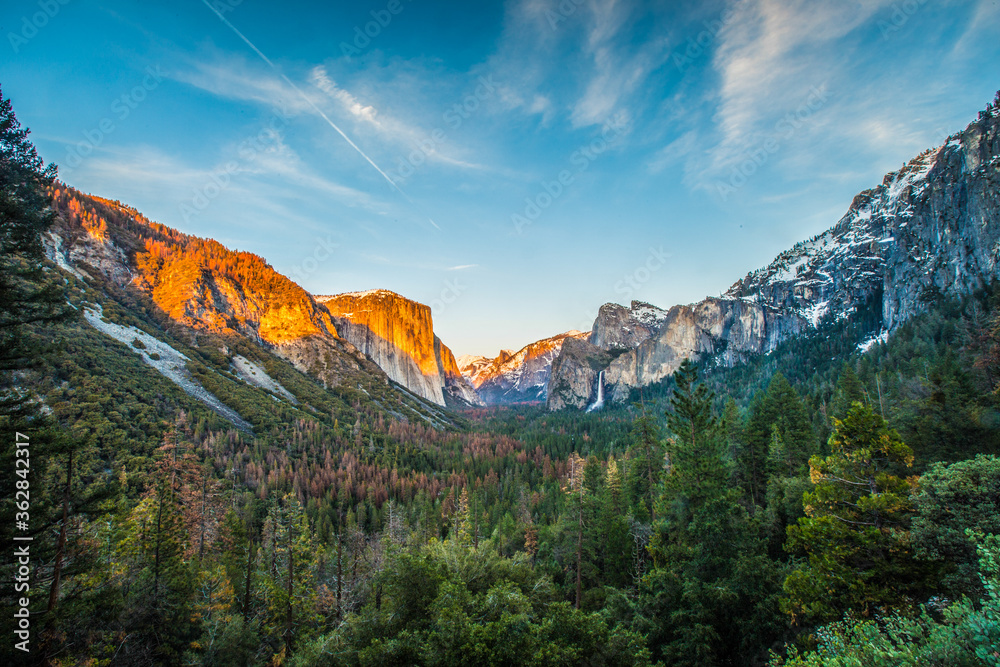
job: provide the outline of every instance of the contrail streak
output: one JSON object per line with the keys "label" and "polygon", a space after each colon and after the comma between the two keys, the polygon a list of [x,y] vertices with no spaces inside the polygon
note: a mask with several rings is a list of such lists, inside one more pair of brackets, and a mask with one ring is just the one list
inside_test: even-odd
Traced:
{"label": "contrail streak", "polygon": [[[290,86],[302,97],[317,114],[325,120],[327,124],[339,134],[356,151],[398,192],[412,204],[413,202],[399,187],[388,174],[384,171],[360,148],[297,86],[283,73],[279,70],[277,66],[215,8],[207,0],[203,0],[204,4],[226,25],[239,37]],[[436,227],[436,223],[430,221]]]}

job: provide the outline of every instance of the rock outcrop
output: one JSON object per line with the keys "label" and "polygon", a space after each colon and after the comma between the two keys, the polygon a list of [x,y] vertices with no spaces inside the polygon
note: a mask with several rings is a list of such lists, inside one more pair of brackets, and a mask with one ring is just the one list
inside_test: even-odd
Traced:
{"label": "rock outcrop", "polygon": [[598,392],[597,385],[600,375],[615,358],[613,354],[594,345],[583,339],[567,338],[562,346],[560,353],[552,364],[546,404],[549,410],[559,410],[567,408],[583,409],[594,402]]}
{"label": "rock outcrop", "polygon": [[[721,297],[671,309],[650,336],[635,324],[630,310],[611,304],[602,308],[591,338],[602,349],[626,351],[605,365],[605,385],[612,400],[623,401],[633,388],[660,381],[675,371],[683,359],[713,356],[728,367],[774,348],[781,342],[864,310],[875,310],[875,333],[886,335],[920,311],[921,303],[929,296],[965,294],[1000,276],[1000,110],[993,104],[974,123],[940,147],[921,154],[898,171],[888,174],[879,186],[858,195],[839,222],[829,230],[782,253],[771,264],[737,282]],[[596,356],[582,355],[574,345],[553,364],[549,409],[586,406],[592,392],[587,380],[594,374]]]}
{"label": "rock outcrop", "polygon": [[473,387],[463,375],[452,351],[435,336],[435,353],[444,383],[444,394],[447,402],[459,406],[485,406],[484,402]]}
{"label": "rock outcrop", "polygon": [[633,301],[630,308],[611,303],[602,306],[594,323],[590,338],[591,343],[605,350],[626,350],[635,348],[658,332],[667,316],[667,312],[644,302]]}
{"label": "rock outcrop", "polygon": [[225,335],[239,335],[270,346],[277,346],[306,337],[320,335],[336,336],[337,332],[329,315],[305,290],[273,269],[263,258],[250,253],[233,251],[212,240],[187,235],[150,221],[134,210],[117,202],[81,195],[68,188],[56,191],[53,207],[63,215],[49,236],[53,255],[59,254],[64,263],[92,274],[97,273],[122,287],[129,286],[145,291],[172,320],[190,328]]}
{"label": "rock outcrop", "polygon": [[393,380],[417,395],[440,405],[446,405],[446,394],[460,405],[483,405],[475,391],[461,374],[452,352],[435,336],[430,308],[387,290],[370,291],[315,297],[329,312],[341,337],[349,342],[371,359]]}
{"label": "rock outcrop", "polygon": [[552,363],[567,340],[589,339],[589,334],[577,331],[571,331],[530,344],[518,351],[502,350],[496,358],[465,356],[460,361],[461,371],[476,390],[481,398],[489,404],[504,404],[545,401]]}

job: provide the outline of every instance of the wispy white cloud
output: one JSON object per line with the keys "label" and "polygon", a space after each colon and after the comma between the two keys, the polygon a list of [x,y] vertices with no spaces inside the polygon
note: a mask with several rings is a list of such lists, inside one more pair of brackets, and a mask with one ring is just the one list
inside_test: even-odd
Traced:
{"label": "wispy white cloud", "polygon": [[[215,193],[219,188],[208,188],[212,184],[224,183],[220,196],[234,197],[242,201],[254,200],[263,204],[285,198],[300,199],[306,194],[313,201],[331,199],[341,205],[360,208],[377,213],[387,212],[388,206],[364,192],[322,176],[309,168],[283,140],[280,134],[275,133],[267,145],[256,151],[251,159],[233,158],[239,154],[237,145],[223,146],[217,163],[197,165],[148,146],[106,149],[83,163],[73,174],[75,181],[98,184],[94,191],[114,191],[119,183],[126,183],[137,191],[158,191],[164,198],[175,200],[178,205],[192,201],[194,193],[209,189]],[[233,163],[237,167],[227,169]]]}
{"label": "wispy white cloud", "polygon": [[723,136],[722,149],[741,150],[749,137],[760,131],[760,126],[800,107],[810,90],[843,76],[843,66],[850,56],[850,45],[837,42],[869,20],[893,0],[872,0],[862,3],[837,0],[741,0],[733,5],[734,17],[722,28],[714,63],[721,80],[717,121]]}
{"label": "wispy white cloud", "polygon": [[[764,194],[773,182],[797,182],[821,175],[825,182],[858,185],[859,178],[872,179],[961,127],[964,118],[956,116],[956,99],[969,96],[967,70],[983,66],[973,56],[984,48],[964,49],[981,32],[976,26],[991,25],[985,14],[997,14],[994,0],[921,4],[905,12],[896,1],[843,2],[839,0],[729,0],[727,6],[732,13],[710,45],[708,59],[717,79],[689,70],[685,81],[700,99],[687,101],[690,112],[664,140],[668,144],[646,162],[653,173],[683,156],[686,186],[716,193],[734,180],[737,170],[769,173],[769,178],[751,177],[754,192],[763,203],[774,203],[773,193]],[[697,75],[698,87],[689,81]]]}
{"label": "wispy white cloud", "polygon": [[407,153],[413,149],[418,149],[427,160],[460,168],[482,170],[488,168],[483,165],[471,162],[460,157],[462,150],[451,141],[439,142],[432,141],[428,142],[435,128],[425,130],[387,114],[379,112],[374,105],[362,102],[352,93],[339,85],[332,79],[325,66],[317,65],[310,71],[309,80],[312,85],[325,93],[328,98],[336,104],[339,110],[360,123],[359,129],[367,128],[375,133],[373,137],[385,143],[384,148],[398,151],[403,146]]}
{"label": "wispy white cloud", "polygon": [[577,0],[570,2],[555,0],[521,0],[507,5],[504,30],[497,49],[484,67],[506,82],[500,92],[504,110],[538,117],[543,127],[559,116],[566,117],[574,128],[600,125],[630,100],[667,57],[667,41],[658,30],[650,30],[650,36],[637,41],[630,27],[647,19],[656,12],[645,4],[632,0]]}
{"label": "wispy white cloud", "polygon": [[[894,0],[873,0],[863,3],[834,0],[734,0],[727,5],[732,13],[715,38],[711,60],[719,85],[703,92],[711,110],[711,122],[696,129],[698,151],[691,151],[685,165],[687,186],[711,191],[765,144],[777,148],[766,155],[769,169],[781,164],[791,169],[815,168],[830,151],[853,145],[856,151],[877,151],[910,139],[912,118],[890,117],[885,113],[887,95],[913,93],[901,88],[908,79],[892,80],[891,71],[869,70],[865,54],[879,21],[890,16]],[[667,153],[691,144],[690,136],[680,143],[675,139]],[[789,114],[798,115],[789,123]],[[921,139],[912,137],[917,146]]]}
{"label": "wispy white cloud", "polygon": [[[251,65],[243,58],[228,54],[216,53],[208,58],[196,60],[178,55],[178,61],[184,63],[183,67],[175,68],[170,71],[170,76],[181,83],[185,83],[224,99],[247,102],[282,110],[286,113],[293,115],[310,112],[310,105],[299,93],[281,79],[255,64]],[[314,102],[322,101],[322,96],[318,93],[312,96]]]}
{"label": "wispy white cloud", "polygon": [[579,127],[604,123],[622,104],[631,95],[638,90],[653,70],[661,64],[665,54],[662,43],[652,43],[644,46],[638,53],[632,54],[623,53],[608,45],[598,47],[592,54],[592,72],[582,95],[575,104],[571,113],[571,119],[574,126]]}
{"label": "wispy white cloud", "polygon": [[637,91],[651,73],[662,64],[667,55],[668,40],[663,37],[652,37],[648,41],[637,44],[623,37],[638,8],[636,3],[625,0],[590,0],[586,5],[586,36],[581,55],[589,61],[583,91],[572,108],[571,119],[575,127],[601,124],[632,94]]}
{"label": "wispy white cloud", "polygon": [[331,79],[323,66],[319,65],[311,70],[309,79],[312,84],[324,92],[333,100],[339,103],[348,113],[381,129],[381,125],[376,117],[377,113],[373,106],[363,104],[349,92],[341,88]]}
{"label": "wispy white cloud", "polygon": [[697,132],[690,130],[657,151],[647,164],[648,170],[653,173],[658,173],[669,167],[682,162],[698,148],[699,136]]}
{"label": "wispy white cloud", "polygon": [[295,151],[288,146],[280,135],[276,133],[271,144],[251,161],[241,167],[242,171],[262,176],[283,178],[289,183],[295,184],[319,195],[327,195],[342,203],[354,206],[360,206],[378,212],[385,212],[385,205],[373,199],[371,195],[321,176],[308,166]]}

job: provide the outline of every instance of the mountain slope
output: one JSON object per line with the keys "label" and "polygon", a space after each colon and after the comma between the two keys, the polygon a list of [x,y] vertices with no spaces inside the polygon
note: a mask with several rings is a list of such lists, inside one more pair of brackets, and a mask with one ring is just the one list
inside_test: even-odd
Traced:
{"label": "mountain slope", "polygon": [[[230,413],[218,405],[228,397],[212,393],[206,385],[217,382],[220,371],[269,390],[272,397],[297,402],[301,397],[286,396],[275,383],[253,376],[252,370],[261,365],[242,363],[230,350],[235,341],[245,341],[266,356],[272,354],[291,363],[298,370],[316,379],[326,390],[343,387],[354,394],[354,401],[373,402],[388,414],[403,420],[416,418],[438,426],[450,424],[452,419],[431,405],[392,389],[390,379],[380,368],[339,335],[329,312],[298,285],[279,274],[261,258],[249,253],[232,251],[213,241],[190,236],[151,221],[121,203],[84,195],[60,184],[51,193],[58,218],[46,240],[50,258],[89,289],[84,309],[104,308],[104,334],[120,339],[129,334],[120,327],[146,320],[146,333],[164,346],[159,360],[143,359],[184,390],[244,430],[246,416]],[[208,343],[219,357],[213,371],[202,378],[193,371],[194,357],[181,351],[171,338],[197,347]],[[99,316],[87,320],[103,323]]]}
{"label": "mountain slope", "polygon": [[[633,388],[653,384],[672,374],[685,358],[716,357],[721,365],[731,366],[774,349],[780,342],[872,307],[878,312],[879,331],[890,332],[921,310],[921,302],[934,294],[964,294],[997,278],[1000,255],[1000,111],[991,105],[978,119],[939,148],[922,153],[898,171],[888,174],[879,186],[857,195],[847,212],[833,228],[780,254],[771,264],[735,283],[721,298],[709,298],[699,303],[671,308],[658,332],[607,364],[604,379],[612,400],[624,401]],[[590,395],[563,396],[549,408],[590,404],[595,389]],[[565,382],[580,374],[575,364],[569,359],[550,382]]]}
{"label": "mountain slope", "polygon": [[462,405],[483,405],[474,390],[461,375],[451,351],[434,335],[431,308],[387,290],[370,291],[315,297],[332,315],[343,338],[350,342],[379,365],[389,377],[425,399],[444,406],[446,394]]}
{"label": "mountain slope", "polygon": [[552,362],[559,354],[565,341],[571,339],[588,339],[590,334],[577,331],[571,331],[532,343],[515,352],[504,350],[493,360],[484,357],[464,356],[459,363],[462,372],[483,399],[490,404],[504,404],[545,400]]}

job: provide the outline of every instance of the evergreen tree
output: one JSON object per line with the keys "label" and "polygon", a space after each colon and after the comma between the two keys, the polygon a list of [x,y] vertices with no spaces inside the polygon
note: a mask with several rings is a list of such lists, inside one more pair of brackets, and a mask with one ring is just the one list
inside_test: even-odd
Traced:
{"label": "evergreen tree", "polygon": [[[0,91],[0,370],[7,378],[7,372],[25,368],[33,364],[42,348],[36,341],[25,335],[25,325],[58,321],[67,318],[63,289],[47,273],[44,267],[44,252],[42,237],[54,221],[54,213],[51,209],[48,191],[55,181],[56,169],[54,165],[45,166],[28,137],[30,131],[21,128],[9,99],[4,99]],[[11,393],[11,386],[4,384],[0,415],[7,415],[24,405],[24,397]]]}
{"label": "evergreen tree", "polygon": [[663,462],[663,453],[658,426],[652,416],[643,411],[633,424],[633,445],[631,449],[631,467],[628,477],[630,496],[637,520],[649,520],[655,517],[655,506],[656,488],[662,474]]}
{"label": "evergreen tree", "polygon": [[804,496],[805,516],[788,529],[788,550],[807,554],[808,559],[785,580],[783,607],[796,624],[814,624],[837,620],[849,610],[867,617],[887,608],[908,605],[925,584],[925,573],[913,557],[908,531],[913,509],[910,495],[914,481],[901,476],[913,463],[913,453],[892,429],[868,406],[856,402],[844,420],[835,420],[835,431],[830,440],[832,454],[827,457],[814,456],[810,461],[811,477],[815,488]]}
{"label": "evergreen tree", "polygon": [[844,419],[850,411],[854,403],[868,404],[868,397],[860,380],[852,365],[846,362],[842,365],[833,396],[831,417],[835,419]]}
{"label": "evergreen tree", "polygon": [[760,532],[739,501],[739,492],[729,486],[730,467],[726,460],[726,436],[712,410],[712,395],[697,379],[697,369],[686,361],[674,375],[676,387],[667,416],[672,437],[668,442],[669,466],[665,474],[650,549],[655,567],[644,580],[639,604],[654,655],[673,665],[753,664],[759,653],[780,630],[777,617],[778,568],[768,559]]}
{"label": "evergreen tree", "polygon": [[[800,397],[782,374],[777,373],[772,379],[765,394],[755,399],[745,433],[746,443],[737,459],[746,491],[758,506],[765,506],[768,480],[775,476],[783,478],[793,477],[803,472],[810,455],[815,453],[814,440],[810,418]],[[781,457],[776,456],[775,435],[779,440]]]}
{"label": "evergreen tree", "polygon": [[935,464],[921,477],[919,490],[914,497],[916,514],[912,526],[913,543],[918,557],[943,566],[941,588],[947,597],[958,600],[963,594],[973,599],[981,599],[983,592],[977,573],[978,562],[975,535],[1000,535],[1000,461],[997,457],[980,455],[974,459],[959,462],[951,465]]}
{"label": "evergreen tree", "polygon": [[[0,542],[11,545],[15,526],[15,493],[30,488],[32,502],[29,520],[20,522],[19,534],[33,537],[32,553],[35,562],[55,562],[53,584],[44,604],[39,596],[31,596],[33,610],[51,615],[60,599],[60,584],[66,575],[67,535],[74,493],[72,486],[73,469],[65,463],[70,452],[79,445],[69,437],[53,432],[38,410],[40,403],[25,387],[20,372],[38,366],[53,348],[40,342],[32,327],[68,319],[62,282],[46,271],[42,237],[54,220],[47,195],[57,173],[54,165],[45,166],[14,113],[11,102],[0,93],[0,443],[0,467],[9,472],[0,476]],[[44,479],[48,464],[62,458],[63,485]],[[20,455],[30,454],[30,467],[15,475],[18,442],[24,447]],[[4,607],[13,610],[16,597],[11,586],[5,586],[0,597]],[[12,580],[10,558],[0,566],[6,582]],[[0,623],[5,636],[13,636],[9,614]],[[54,497],[42,490],[59,488]],[[81,558],[75,567],[78,572],[86,560]],[[21,511],[19,521],[29,515]]]}
{"label": "evergreen tree", "polygon": [[629,572],[633,557],[632,549],[633,541],[629,534],[629,524],[623,495],[622,478],[617,460],[611,455],[606,466],[604,483],[598,491],[598,515],[595,522],[596,529],[593,542],[599,546],[601,557],[601,568],[604,583],[619,589],[627,588],[631,584]]}

